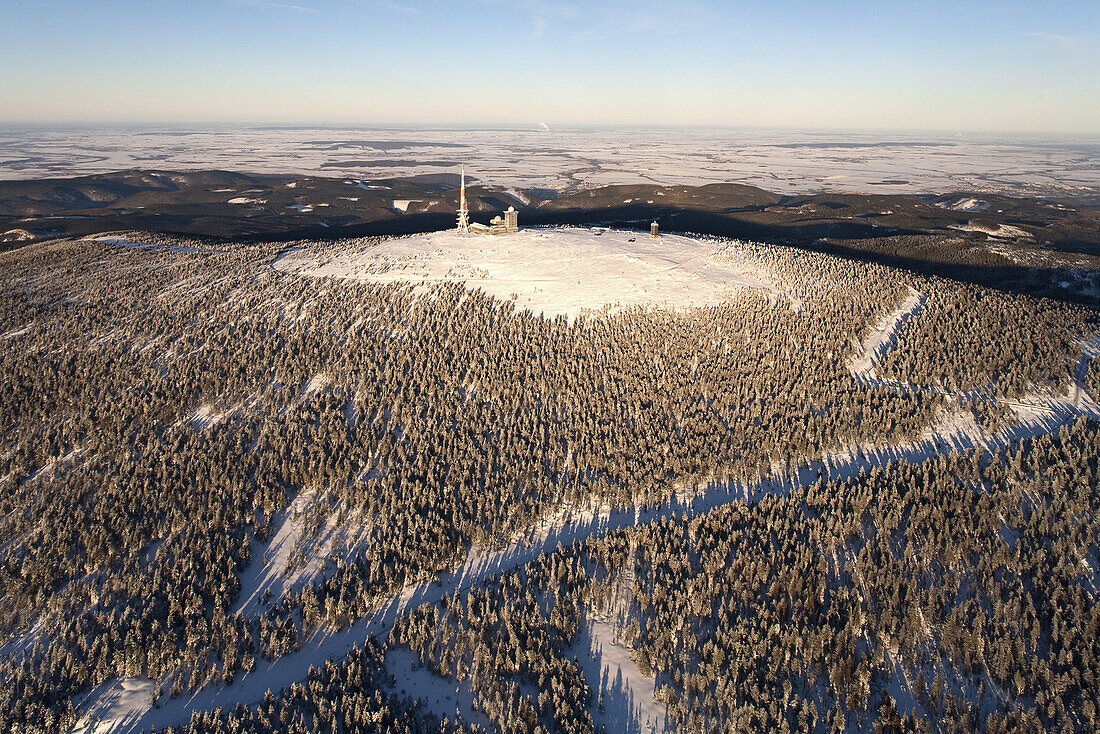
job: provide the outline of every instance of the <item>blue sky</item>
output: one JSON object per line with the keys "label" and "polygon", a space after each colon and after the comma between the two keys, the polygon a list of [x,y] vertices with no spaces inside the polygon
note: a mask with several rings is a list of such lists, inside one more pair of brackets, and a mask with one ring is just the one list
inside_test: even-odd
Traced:
{"label": "blue sky", "polygon": [[0,120],[51,122],[184,122],[530,124],[692,125],[906,129],[1100,134],[1100,2],[987,2],[846,2],[803,0],[779,3],[702,0],[196,0],[188,3],[145,0],[0,0]]}

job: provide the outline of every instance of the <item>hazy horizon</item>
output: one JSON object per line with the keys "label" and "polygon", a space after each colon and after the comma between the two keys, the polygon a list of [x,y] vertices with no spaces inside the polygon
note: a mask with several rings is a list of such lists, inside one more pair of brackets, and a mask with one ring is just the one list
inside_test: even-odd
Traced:
{"label": "hazy horizon", "polygon": [[[24,120],[0,118],[0,131],[32,130],[49,131],[125,129],[195,131],[246,130],[394,130],[398,129],[423,130],[491,131],[497,130],[542,132],[541,121],[537,123],[484,121],[476,123],[417,121],[400,121],[390,122],[347,120],[226,120],[222,119],[162,120],[137,120],[115,119],[91,120]],[[1100,140],[1100,132],[1052,132],[1000,129],[928,128],[770,125],[590,123],[558,121],[551,126],[551,131],[608,130],[630,131],[693,130],[834,134],[841,136],[926,136],[930,138],[974,140],[989,139],[1015,140]]]}
{"label": "hazy horizon", "polygon": [[457,3],[374,0],[210,0],[182,5],[113,0],[91,6],[66,0],[13,3],[0,34],[0,65],[7,79],[0,96],[5,124],[270,124],[502,126],[569,125],[949,132],[1056,135],[1100,135],[1100,6],[1078,3],[929,3],[920,6],[884,7],[877,3],[796,2],[777,7],[706,0],[580,3],[569,0],[473,0]]}

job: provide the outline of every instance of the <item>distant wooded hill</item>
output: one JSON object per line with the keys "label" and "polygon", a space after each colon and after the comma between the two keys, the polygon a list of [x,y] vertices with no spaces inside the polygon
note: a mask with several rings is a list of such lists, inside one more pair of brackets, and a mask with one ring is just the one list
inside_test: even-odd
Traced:
{"label": "distant wooded hill", "polygon": [[[974,192],[953,192],[937,195],[828,194],[785,196],[755,187],[731,183],[700,186],[619,185],[569,192],[540,189],[518,189],[476,184],[469,188],[472,219],[485,221],[509,206],[519,208],[521,225],[599,225],[648,228],[649,221],[659,220],[663,229],[755,239],[865,259],[1010,290],[1100,305],[1100,205],[1088,201],[1015,198]],[[368,181],[340,178],[256,175],[222,171],[169,172],[136,170],[67,179],[0,181],[0,249],[48,238],[136,230],[227,240],[286,240],[434,231],[451,226],[458,199],[458,175],[449,173]]]}

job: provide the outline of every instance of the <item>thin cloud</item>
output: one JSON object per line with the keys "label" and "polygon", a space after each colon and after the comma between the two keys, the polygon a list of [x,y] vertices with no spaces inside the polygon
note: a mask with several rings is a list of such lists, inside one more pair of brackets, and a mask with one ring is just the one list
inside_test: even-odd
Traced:
{"label": "thin cloud", "polygon": [[284,3],[274,2],[267,0],[236,0],[236,4],[251,7],[263,7],[279,9],[292,10],[302,12],[317,13],[321,12],[316,8],[307,6]]}
{"label": "thin cloud", "polygon": [[[279,2],[275,0],[234,0],[235,4],[249,7],[281,9],[312,13],[323,13],[320,8],[299,4]],[[367,6],[403,13],[407,15],[418,15],[422,13],[422,9],[391,0],[369,0],[365,2],[358,1],[353,4]]]}
{"label": "thin cloud", "polygon": [[685,25],[700,19],[701,11],[691,2],[668,0],[608,0],[580,10],[577,3],[567,0],[479,0],[482,4],[494,6],[527,17],[532,38],[541,38],[553,32],[563,32],[579,40],[610,36],[643,33],[657,29]]}
{"label": "thin cloud", "polygon": [[1023,34],[1024,37],[1038,39],[1047,42],[1064,50],[1076,50],[1078,47],[1078,39],[1067,36],[1042,32],[1030,32]]}
{"label": "thin cloud", "polygon": [[375,0],[366,4],[377,6],[391,10],[408,14],[422,14],[422,9],[389,0]]}
{"label": "thin cloud", "polygon": [[570,23],[578,19],[580,15],[576,8],[572,4],[565,2],[556,2],[544,0],[479,0],[482,4],[494,6],[509,11],[527,16],[530,27],[530,38],[542,38],[551,30],[561,25]]}

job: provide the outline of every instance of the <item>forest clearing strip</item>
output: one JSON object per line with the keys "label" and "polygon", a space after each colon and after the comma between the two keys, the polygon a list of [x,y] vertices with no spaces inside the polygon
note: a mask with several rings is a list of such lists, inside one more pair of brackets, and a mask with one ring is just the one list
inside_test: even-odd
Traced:
{"label": "forest clearing strip", "polygon": [[[96,703],[74,731],[121,732],[186,724],[192,712],[258,704],[268,690],[276,691],[306,678],[311,668],[346,656],[354,646],[362,646],[369,637],[385,638],[399,617],[424,603],[437,603],[445,596],[465,591],[489,578],[520,567],[555,549],[587,538],[668,519],[684,521],[737,501],[753,502],[767,494],[784,494],[822,479],[846,479],[872,468],[883,468],[897,461],[919,462],[950,451],[976,449],[991,453],[1024,439],[1051,433],[1081,414],[1100,418],[1100,410],[1069,410],[1007,428],[992,436],[978,436],[961,428],[947,435],[937,432],[913,443],[866,449],[847,449],[828,453],[785,474],[751,482],[715,482],[697,493],[683,492],[655,507],[614,510],[608,507],[564,507],[555,517],[508,547],[497,551],[473,547],[461,567],[439,576],[437,580],[410,586],[383,602],[372,616],[337,632],[319,631],[300,649],[271,662],[259,660],[255,669],[228,686],[209,684],[192,695],[162,699],[156,709],[147,700],[144,709],[117,718]],[[86,726],[98,716],[115,720],[109,728],[91,729]],[[110,701],[111,696],[100,695],[98,702]],[[115,687],[123,686],[126,681],[116,681]]]}
{"label": "forest clearing strip", "polygon": [[885,389],[906,394],[940,395],[950,401],[961,403],[1001,404],[1018,413],[1022,411],[1040,411],[1054,416],[1067,409],[1096,411],[1097,404],[1082,387],[1091,360],[1100,354],[1100,337],[1079,343],[1082,351],[1067,393],[1061,396],[1033,393],[1017,398],[1000,397],[977,390],[953,391],[939,387],[917,385],[879,376],[877,372],[879,362],[888,350],[897,343],[898,332],[905,323],[918,315],[925,305],[926,297],[910,287],[908,297],[896,310],[884,316],[856,347],[856,351],[848,365],[849,371],[856,380],[867,387]]}
{"label": "forest clearing strip", "polygon": [[[1082,400],[1079,377],[1085,374],[1079,366],[1074,382],[1077,389],[1062,399],[1043,399],[1042,405],[1018,400],[1014,404],[1031,409],[1029,416],[992,434],[955,424],[934,425],[918,439],[902,444],[867,447],[848,446],[826,452],[776,475],[749,481],[724,481],[686,489],[656,506],[614,509],[606,505],[566,506],[501,550],[472,547],[462,565],[432,581],[410,586],[380,603],[374,614],[339,631],[317,630],[303,647],[274,661],[258,660],[256,668],[229,685],[209,684],[192,694],[171,698],[162,696],[154,708],[151,693],[142,703],[126,695],[138,683],[133,679],[108,682],[87,697],[91,703],[73,732],[131,732],[186,724],[192,713],[261,703],[267,690],[276,691],[306,679],[311,669],[341,658],[373,636],[384,640],[400,617],[418,607],[467,590],[492,577],[520,567],[557,548],[592,537],[664,520],[685,521],[737,501],[753,502],[768,494],[785,494],[820,480],[845,480],[873,468],[884,468],[897,461],[919,462],[954,451],[976,449],[990,454],[1028,438],[1052,433],[1079,416],[1100,417],[1100,407],[1091,398]],[[896,339],[897,330],[922,307],[925,298],[913,290],[900,309],[887,316],[859,349],[848,369],[861,384],[885,386],[874,374],[877,359]],[[1095,349],[1090,341],[1082,357],[1085,368]]]}

